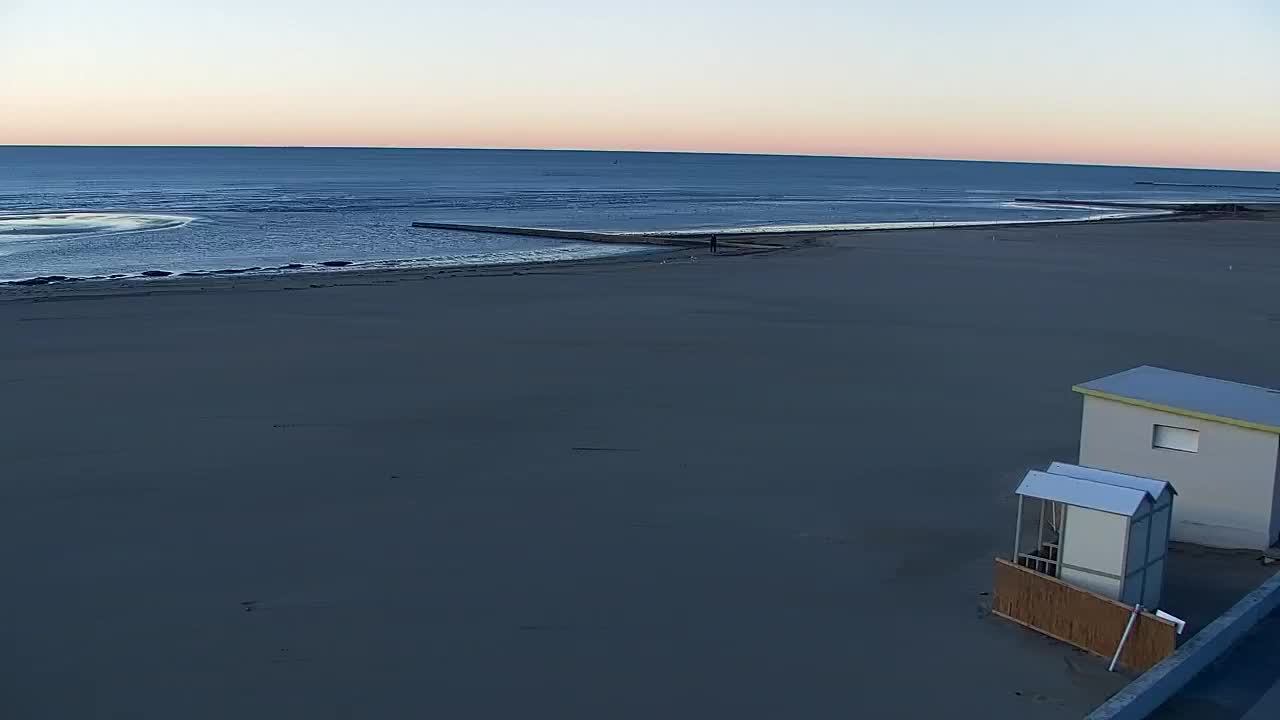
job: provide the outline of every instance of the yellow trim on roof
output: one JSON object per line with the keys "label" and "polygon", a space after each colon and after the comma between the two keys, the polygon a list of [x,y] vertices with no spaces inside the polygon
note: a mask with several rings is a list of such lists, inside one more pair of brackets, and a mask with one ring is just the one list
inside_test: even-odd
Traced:
{"label": "yellow trim on roof", "polygon": [[1080,394],[1184,416],[1266,432],[1280,434],[1280,427],[1180,408],[1160,404],[1092,389],[1076,385],[1071,389]]}

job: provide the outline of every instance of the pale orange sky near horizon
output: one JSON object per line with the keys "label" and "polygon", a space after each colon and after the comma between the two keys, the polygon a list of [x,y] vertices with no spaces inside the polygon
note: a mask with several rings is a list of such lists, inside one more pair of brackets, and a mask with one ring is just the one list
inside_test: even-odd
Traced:
{"label": "pale orange sky near horizon", "polygon": [[345,4],[227,0],[215,11],[193,3],[141,0],[123,9],[77,0],[0,2],[0,144],[167,145],[298,145],[616,149],[952,158],[1280,170],[1280,12],[1254,0],[1175,12],[1083,2],[1069,14],[1024,8],[1013,2],[978,3],[963,13],[939,4],[907,3],[905,8],[800,0],[774,12],[721,2],[653,0],[647,8],[608,9],[577,0],[550,3],[559,13],[501,0],[460,8],[445,4],[368,0],[357,10]]}

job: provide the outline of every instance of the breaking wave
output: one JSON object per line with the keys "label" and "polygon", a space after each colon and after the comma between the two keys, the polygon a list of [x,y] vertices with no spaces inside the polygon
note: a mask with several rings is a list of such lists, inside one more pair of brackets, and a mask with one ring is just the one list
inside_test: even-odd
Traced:
{"label": "breaking wave", "polygon": [[163,230],[183,227],[195,219],[187,216],[132,213],[80,212],[41,212],[20,214],[0,214],[0,242],[9,241],[77,237]]}

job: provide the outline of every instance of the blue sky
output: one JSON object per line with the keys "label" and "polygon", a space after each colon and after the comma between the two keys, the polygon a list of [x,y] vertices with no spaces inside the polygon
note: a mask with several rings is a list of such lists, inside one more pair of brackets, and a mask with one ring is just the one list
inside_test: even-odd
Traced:
{"label": "blue sky", "polygon": [[0,143],[362,145],[616,148],[982,158],[1280,169],[1280,3],[1252,0],[1213,3],[841,2],[794,0],[784,3],[650,0],[644,3],[366,0],[357,3],[286,0],[160,1],[0,0]]}

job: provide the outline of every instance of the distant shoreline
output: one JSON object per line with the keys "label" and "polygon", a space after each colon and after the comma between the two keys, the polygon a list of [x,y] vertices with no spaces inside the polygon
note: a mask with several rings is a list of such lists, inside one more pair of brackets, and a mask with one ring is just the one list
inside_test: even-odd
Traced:
{"label": "distant shoreline", "polygon": [[501,234],[618,244],[639,242],[648,244],[702,247],[713,236],[729,244],[783,247],[787,238],[838,233],[904,230],[1014,226],[1150,219],[1201,210],[1178,206],[1162,206],[1096,202],[1017,199],[1017,203],[1052,205],[1079,208],[1134,208],[1133,212],[1101,214],[1078,218],[1065,218],[992,220],[890,221],[809,225],[757,226],[737,228],[660,231],[592,231],[460,223],[413,222],[414,227],[486,234]]}
{"label": "distant shoreline", "polygon": [[[366,263],[343,261],[306,265],[298,263],[278,268],[231,269],[205,272],[136,274],[127,276],[84,279],[55,279],[42,282],[22,281],[0,282],[0,302],[104,294],[136,294],[200,292],[215,289],[231,290],[253,286],[271,290],[282,284],[306,283],[312,287],[389,282],[410,279],[512,275],[561,271],[577,267],[622,266],[696,258],[707,254],[703,240],[692,237],[665,238],[653,235],[646,249],[610,255],[535,262],[455,264],[374,261]],[[1161,214],[1097,219],[1010,222],[1002,224],[933,226],[902,228],[819,230],[743,233],[721,244],[726,255],[764,254],[821,245],[858,236],[880,236],[887,233],[960,232],[979,230],[988,227],[1005,230],[1076,226],[1109,226],[1128,223],[1179,222],[1211,222],[1232,218],[1230,213],[1181,208]],[[1280,213],[1280,204],[1250,204],[1241,211],[1263,215]],[[590,234],[567,230],[579,241],[591,241]],[[599,242],[619,242],[611,238]]]}
{"label": "distant shoreline", "polygon": [[469,233],[507,235],[596,244],[635,247],[628,251],[533,261],[521,260],[487,262],[484,256],[455,256],[443,259],[415,258],[368,260],[341,260],[206,270],[184,270],[156,268],[136,272],[99,276],[77,276],[53,274],[0,282],[0,286],[44,286],[121,281],[157,282],[196,278],[214,278],[316,274],[327,275],[335,272],[421,270],[440,270],[452,268],[494,268],[588,262],[659,251],[641,247],[704,249],[713,235],[720,238],[724,247],[741,252],[776,250],[815,242],[827,237],[856,232],[882,232],[929,229],[997,227],[1151,220],[1193,211],[1178,207],[1161,207],[1070,201],[1029,200],[1024,202],[1085,208],[1137,208],[1140,212],[1098,214],[1082,218],[1054,218],[1034,220],[930,221],[875,222],[796,226],[733,228],[721,230],[631,231],[593,231],[455,223],[412,222],[413,227]]}

